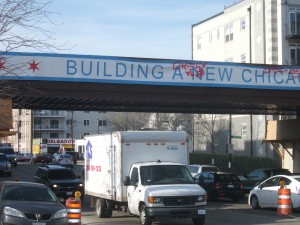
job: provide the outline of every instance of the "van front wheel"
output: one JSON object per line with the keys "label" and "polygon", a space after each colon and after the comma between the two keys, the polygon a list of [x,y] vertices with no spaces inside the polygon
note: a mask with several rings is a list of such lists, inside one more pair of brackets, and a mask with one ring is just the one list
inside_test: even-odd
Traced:
{"label": "van front wheel", "polygon": [[148,214],[147,209],[145,205],[142,205],[140,209],[140,219],[141,225],[151,225],[152,223],[152,219]]}

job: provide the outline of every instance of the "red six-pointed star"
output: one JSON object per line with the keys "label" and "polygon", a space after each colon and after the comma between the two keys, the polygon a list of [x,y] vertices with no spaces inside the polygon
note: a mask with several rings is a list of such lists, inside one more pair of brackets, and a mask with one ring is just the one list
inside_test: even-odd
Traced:
{"label": "red six-pointed star", "polygon": [[38,66],[39,64],[40,63],[36,63],[34,59],[32,63],[29,63],[30,67],[29,66],[29,70],[33,70],[31,71],[35,72],[35,70],[39,70]]}

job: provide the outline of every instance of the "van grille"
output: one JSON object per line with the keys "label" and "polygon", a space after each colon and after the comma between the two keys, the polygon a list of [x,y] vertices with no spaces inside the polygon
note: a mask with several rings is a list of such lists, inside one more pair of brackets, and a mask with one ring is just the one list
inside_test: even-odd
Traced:
{"label": "van grille", "polygon": [[194,205],[195,203],[195,197],[193,196],[184,196],[180,197],[176,196],[177,197],[163,197],[163,199],[162,200],[165,206],[175,206],[190,205]]}

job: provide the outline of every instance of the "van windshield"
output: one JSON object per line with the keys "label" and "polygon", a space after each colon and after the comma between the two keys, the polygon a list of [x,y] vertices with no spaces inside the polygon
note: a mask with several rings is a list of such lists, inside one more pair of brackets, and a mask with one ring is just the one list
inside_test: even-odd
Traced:
{"label": "van windshield", "polygon": [[190,184],[194,183],[194,181],[188,170],[185,166],[175,165],[158,165],[152,166],[154,165],[150,166],[142,166],[140,169],[141,181],[142,185],[150,185],[171,184]]}

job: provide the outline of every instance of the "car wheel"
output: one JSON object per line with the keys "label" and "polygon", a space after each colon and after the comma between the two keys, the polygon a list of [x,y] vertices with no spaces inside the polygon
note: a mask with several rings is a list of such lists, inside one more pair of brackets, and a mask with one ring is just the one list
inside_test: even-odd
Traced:
{"label": "car wheel", "polygon": [[205,217],[200,217],[202,218],[193,218],[192,221],[193,219],[193,224],[196,225],[204,225],[205,223]]}
{"label": "car wheel", "polygon": [[256,195],[252,195],[250,201],[251,207],[254,209],[259,209],[260,208],[258,199]]}
{"label": "car wheel", "polygon": [[140,219],[141,225],[151,225],[152,223],[152,219],[148,214],[146,208],[145,204],[144,206],[143,204],[140,209]]}
{"label": "car wheel", "polygon": [[100,198],[99,197],[96,201],[96,213],[99,218],[103,218],[105,217],[105,213],[106,203],[104,199]]}

